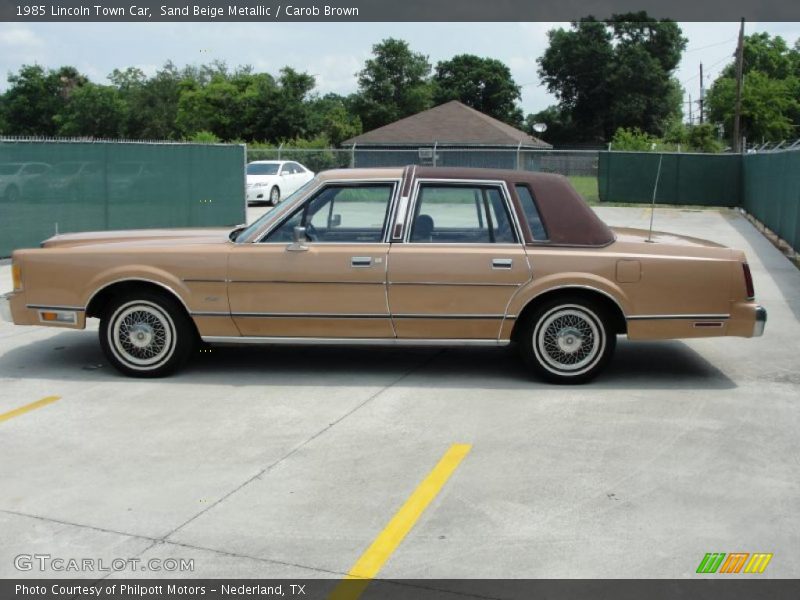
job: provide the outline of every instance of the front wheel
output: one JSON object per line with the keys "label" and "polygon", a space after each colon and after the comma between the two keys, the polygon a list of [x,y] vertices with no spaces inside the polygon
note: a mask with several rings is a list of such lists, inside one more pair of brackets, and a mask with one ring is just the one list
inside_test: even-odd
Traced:
{"label": "front wheel", "polygon": [[6,200],[10,203],[15,203],[19,201],[20,195],[19,189],[15,185],[10,185],[6,190],[5,194]]}
{"label": "front wheel", "polygon": [[610,360],[616,344],[616,335],[608,325],[609,319],[602,307],[581,298],[561,298],[546,303],[536,309],[522,325],[520,346],[523,358],[530,368],[543,378],[554,383],[575,384],[588,382],[599,374]]}
{"label": "front wheel", "polygon": [[106,310],[101,320],[99,335],[102,349],[113,366],[125,375],[137,377],[159,377],[171,374],[185,363],[195,346],[196,332],[187,314],[176,301],[160,294],[148,292],[139,292],[114,298]]}
{"label": "front wheel", "polygon": [[270,203],[275,207],[280,201],[281,194],[280,190],[276,185],[271,189],[269,199],[270,197]]}

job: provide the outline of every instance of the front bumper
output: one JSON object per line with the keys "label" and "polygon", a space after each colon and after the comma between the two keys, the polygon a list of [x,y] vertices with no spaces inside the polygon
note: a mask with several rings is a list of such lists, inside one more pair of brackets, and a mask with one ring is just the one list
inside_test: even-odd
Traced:
{"label": "front bumper", "polygon": [[10,294],[5,294],[0,297],[0,319],[8,322],[13,323],[13,319],[10,306]]}
{"label": "front bumper", "polygon": [[248,202],[269,202],[269,194],[270,188],[266,187],[255,187],[247,189],[246,194],[246,198]]}
{"label": "front bumper", "polygon": [[767,319],[767,312],[765,308],[759,305],[755,308],[755,321],[753,329],[753,337],[759,337],[763,335]]}

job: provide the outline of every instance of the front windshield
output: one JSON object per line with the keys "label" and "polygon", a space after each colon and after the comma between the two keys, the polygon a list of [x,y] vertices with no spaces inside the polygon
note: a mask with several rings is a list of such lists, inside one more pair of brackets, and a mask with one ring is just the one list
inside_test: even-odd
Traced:
{"label": "front windshield", "polygon": [[249,163],[246,168],[246,175],[278,175],[279,164],[275,163]]}
{"label": "front windshield", "polygon": [[266,221],[271,218],[275,210],[280,210],[286,206],[298,197],[302,195],[309,189],[316,185],[316,179],[311,179],[283,200],[278,207],[269,210],[254,222],[238,233],[234,241],[238,243],[242,242],[254,233],[259,230]]}
{"label": "front windshield", "polygon": [[55,165],[53,169],[55,173],[64,175],[68,175],[73,174],[78,172],[81,167],[83,163],[77,162],[63,162]]}

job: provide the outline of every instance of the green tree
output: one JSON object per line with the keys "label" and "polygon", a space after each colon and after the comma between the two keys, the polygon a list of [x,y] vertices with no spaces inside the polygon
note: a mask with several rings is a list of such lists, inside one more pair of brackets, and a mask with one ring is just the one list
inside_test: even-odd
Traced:
{"label": "green tree", "polygon": [[277,96],[277,103],[272,113],[271,126],[271,138],[277,141],[306,137],[309,132],[309,111],[308,96],[315,86],[314,76],[299,72],[289,67],[285,67],[281,70],[278,82],[279,86],[279,92]]}
{"label": "green tree", "polygon": [[338,146],[345,140],[360,134],[362,130],[360,119],[348,110],[347,99],[335,94],[330,93],[320,97],[313,98],[310,102],[309,109],[309,128],[311,136],[323,136],[331,146]]}
{"label": "green tree", "polygon": [[[742,135],[749,140],[760,143],[764,141],[777,141],[799,137],[800,125],[800,39],[791,47],[779,36],[772,37],[766,33],[758,33],[745,37],[743,50]],[[735,62],[731,61],[724,69],[709,89],[706,99],[709,119],[715,123],[722,124],[727,138],[731,140],[733,125],[735,102]]]}
{"label": "green tree", "polygon": [[58,126],[58,134],[64,136],[83,136],[105,138],[115,138],[123,135],[127,110],[120,93],[115,87],[98,85],[91,83],[87,83],[74,89],[65,105],[59,113],[54,116],[54,121]]}
{"label": "green tree", "polygon": [[62,67],[57,70],[46,70],[38,65],[23,65],[17,74],[9,74],[8,81],[10,85],[3,98],[3,112],[6,123],[6,133],[12,135],[54,136],[58,133],[58,125],[55,118],[64,108],[71,94],[78,88],[86,83],[87,79],[72,67]]}
{"label": "green tree", "polygon": [[508,67],[499,60],[467,54],[462,54],[437,64],[433,78],[433,103],[437,105],[453,100],[457,100],[475,109],[516,127],[523,126],[523,113],[516,103],[521,99],[520,88],[515,82]]}
{"label": "green tree", "polygon": [[539,61],[539,74],[547,88],[559,100],[560,122],[572,124],[571,141],[605,142],[620,128],[638,128],[647,133],[658,136],[663,133],[668,122],[681,112],[681,90],[673,76],[687,41],[674,21],[653,19],[643,12],[613,15],[609,22],[600,22],[591,17],[572,23],[570,30],[558,29],[548,32],[549,46]]}
{"label": "green tree", "polygon": [[611,141],[611,146],[614,151],[625,151],[648,152],[658,149],[659,140],[653,136],[636,128],[627,128],[621,127],[615,133]]}
{"label": "green tree", "polygon": [[[742,93],[741,124],[741,134],[749,140],[757,142],[768,141],[777,141],[797,136],[796,124],[791,115],[797,115],[799,110],[796,80],[787,80],[773,79],[758,71],[751,70],[745,77]],[[717,79],[707,93],[706,102],[709,119],[713,122],[723,124],[726,137],[731,140],[735,108],[735,79],[726,77]]]}
{"label": "green tree", "polygon": [[718,138],[717,128],[712,123],[703,123],[690,126],[688,129],[687,141],[689,149],[696,152],[713,153],[721,152],[723,148]]}
{"label": "green tree", "polygon": [[[571,116],[569,112],[563,111],[557,106],[549,106],[545,110],[527,115],[523,129],[531,135],[555,145],[560,144],[567,144],[575,141],[575,127],[571,120]],[[543,132],[537,132],[533,127],[538,124],[544,124],[547,130]]]}
{"label": "green tree", "polygon": [[124,136],[136,139],[180,139],[181,133],[176,125],[181,82],[188,78],[169,60],[154,76],[147,78],[141,70],[134,68],[129,68],[123,71],[115,70],[108,78],[118,88],[127,107],[124,131]]}
{"label": "green tree", "polygon": [[357,74],[359,89],[353,107],[366,130],[370,130],[424,110],[430,108],[432,92],[429,80],[431,66],[426,56],[412,51],[407,42],[392,38],[388,38],[372,47],[373,58],[367,60],[363,70]]}

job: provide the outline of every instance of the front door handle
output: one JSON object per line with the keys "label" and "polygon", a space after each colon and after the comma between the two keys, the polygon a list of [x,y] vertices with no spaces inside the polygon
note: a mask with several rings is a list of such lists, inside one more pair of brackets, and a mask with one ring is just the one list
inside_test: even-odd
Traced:
{"label": "front door handle", "polygon": [[507,258],[493,258],[492,261],[492,269],[511,269],[513,265],[513,259]]}
{"label": "front door handle", "polygon": [[368,267],[372,266],[373,261],[372,257],[362,257],[357,256],[351,258],[351,267]]}

